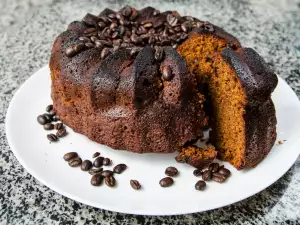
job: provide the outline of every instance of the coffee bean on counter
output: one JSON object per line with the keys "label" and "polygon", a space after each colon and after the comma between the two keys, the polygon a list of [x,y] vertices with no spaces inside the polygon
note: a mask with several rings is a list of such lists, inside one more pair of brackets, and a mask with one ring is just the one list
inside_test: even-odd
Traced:
{"label": "coffee bean on counter", "polygon": [[195,185],[195,189],[198,190],[202,191],[203,190],[206,188],[206,182],[202,180],[199,180]]}
{"label": "coffee bean on counter", "polygon": [[92,176],[91,180],[91,184],[94,186],[100,186],[102,183],[104,179],[103,175],[102,177],[101,174],[96,174]]}
{"label": "coffee bean on counter", "polygon": [[81,165],[82,163],[82,159],[79,157],[75,157],[77,158],[74,158],[68,161],[69,166],[73,167],[77,167]]}
{"label": "coffee bean on counter", "polygon": [[209,170],[205,170],[202,174],[202,178],[204,181],[208,181],[211,180],[212,176],[212,172]]}
{"label": "coffee bean on counter", "polygon": [[103,163],[104,157],[99,157],[95,159],[93,163],[93,166],[97,168],[101,167],[102,165],[103,167]]}
{"label": "coffee bean on counter", "polygon": [[111,164],[111,160],[108,158],[104,158],[103,163],[104,166],[107,166]]}
{"label": "coffee bean on counter", "polygon": [[91,169],[87,172],[91,175],[100,174],[103,170],[103,168],[93,168]]}
{"label": "coffee bean on counter", "polygon": [[63,129],[59,129],[56,133],[56,136],[60,138],[66,136],[67,134],[67,132],[65,128],[61,128]]}
{"label": "coffee bean on counter", "polygon": [[81,165],[81,170],[84,171],[89,171],[92,167],[93,166],[91,161],[89,160],[84,160]]}
{"label": "coffee bean on counter", "polygon": [[162,179],[159,181],[160,186],[163,187],[167,187],[171,186],[174,182],[174,180],[170,177],[166,177]]}
{"label": "coffee bean on counter", "polygon": [[44,125],[49,122],[47,118],[43,115],[39,115],[37,118],[38,123],[42,125]]}
{"label": "coffee bean on counter", "polygon": [[66,153],[63,157],[64,160],[67,161],[71,160],[72,159],[77,157],[78,155],[78,153],[76,152],[68,152],[70,153]]}
{"label": "coffee bean on counter", "polygon": [[227,170],[229,169],[222,167],[224,168],[219,169],[218,173],[222,174],[225,178],[228,178],[231,174],[230,170]]}
{"label": "coffee bean on counter", "polygon": [[48,112],[48,113],[53,110],[53,105],[51,104],[46,107],[46,112]]}
{"label": "coffee bean on counter", "polygon": [[113,175],[113,172],[109,170],[105,170],[100,174],[104,177],[108,177]]}
{"label": "coffee bean on counter", "polygon": [[193,171],[193,175],[197,177],[202,175],[202,171],[200,169],[196,169]]}
{"label": "coffee bean on counter", "polygon": [[45,123],[47,124],[43,124],[45,125],[43,126],[45,130],[53,130],[54,129],[54,125],[51,123]]}
{"label": "coffee bean on counter", "polygon": [[211,163],[208,168],[209,170],[213,172],[213,173],[218,171],[219,169],[219,164],[217,163]]}
{"label": "coffee bean on counter", "polygon": [[99,152],[95,152],[92,157],[93,158],[95,158],[101,155],[100,154]]}
{"label": "coffee bean on counter", "polygon": [[165,174],[168,176],[172,177],[177,175],[178,173],[178,172],[177,168],[170,166],[171,167],[167,167],[165,171]]}
{"label": "coffee bean on counter", "polygon": [[173,27],[177,25],[175,24],[177,24],[178,20],[173,14],[168,14],[167,17],[167,21],[169,24],[170,25]]}
{"label": "coffee bean on counter", "polygon": [[54,129],[59,130],[63,128],[64,127],[63,123],[57,123],[54,125]]}
{"label": "coffee bean on counter", "polygon": [[113,169],[114,174],[115,173],[120,174],[125,170],[126,170],[127,166],[124,164],[120,164],[116,165]]}
{"label": "coffee bean on counter", "polygon": [[162,75],[164,80],[167,81],[171,81],[174,75],[173,74],[170,67],[168,66],[163,66],[162,71]]}
{"label": "coffee bean on counter", "polygon": [[107,176],[106,178],[105,176],[105,181],[106,185],[110,187],[114,187],[116,183],[116,181],[114,177],[112,176]]}
{"label": "coffee bean on counter", "polygon": [[226,179],[226,178],[221,176],[217,176],[213,175],[212,178],[212,180],[219,183],[223,183]]}
{"label": "coffee bean on counter", "polygon": [[49,134],[48,133],[47,138],[50,142],[54,142],[58,141],[58,137],[54,134]]}
{"label": "coffee bean on counter", "polygon": [[141,186],[139,182],[140,181],[134,180],[130,180],[130,184],[133,189],[138,190],[142,187]]}

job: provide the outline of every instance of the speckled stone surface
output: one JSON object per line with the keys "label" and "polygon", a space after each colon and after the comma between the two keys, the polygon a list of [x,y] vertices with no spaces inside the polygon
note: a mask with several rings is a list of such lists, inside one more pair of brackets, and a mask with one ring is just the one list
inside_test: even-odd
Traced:
{"label": "speckled stone surface", "polygon": [[[0,225],[9,224],[175,224],[300,224],[300,159],[279,181],[260,193],[236,204],[208,212],[186,215],[166,217],[135,216],[116,213],[87,206],[64,197],[44,186],[27,173],[18,162],[10,150],[5,135],[5,116],[8,105],[14,93],[28,77],[48,62],[52,44],[56,36],[66,28],[67,24],[73,20],[82,18],[86,12],[96,13],[107,6],[117,10],[121,5],[129,4],[140,8],[151,2],[139,1],[106,1],[94,0],[90,1],[52,0],[41,1],[37,0],[0,0],[0,7]],[[151,5],[161,10],[175,9],[182,14],[189,14],[214,23],[224,28],[238,37],[244,46],[254,47],[275,70],[278,74],[286,80],[300,97],[300,1],[292,0],[256,0],[248,1],[202,0],[162,1],[152,0]]]}

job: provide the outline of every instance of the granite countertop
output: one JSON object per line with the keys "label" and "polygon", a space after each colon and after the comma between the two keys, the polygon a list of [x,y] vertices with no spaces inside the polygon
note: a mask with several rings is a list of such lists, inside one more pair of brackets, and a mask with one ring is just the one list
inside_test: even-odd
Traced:
{"label": "granite countertop", "polygon": [[221,0],[184,0],[178,1],[174,0],[162,1],[154,0],[147,2],[135,0],[106,1],[94,0],[90,1],[54,0],[41,1],[37,0],[0,0],[0,135],[0,224],[146,224],[274,224],[300,224],[300,158],[282,178],[265,190],[254,196],[233,205],[202,213],[166,217],[136,216],[116,213],[87,206],[64,197],[47,188],[26,172],[13,155],[7,142],[5,134],[5,116],[8,105],[14,93],[24,81],[40,68],[48,63],[51,47],[56,36],[65,29],[71,21],[82,18],[87,12],[98,13],[105,7],[117,9],[126,4],[141,8],[149,3],[160,10],[175,9],[182,14],[189,14],[214,23],[224,28],[239,38],[243,45],[252,47],[260,53],[277,73],[286,80],[300,97],[300,0],[253,0],[249,1]]}

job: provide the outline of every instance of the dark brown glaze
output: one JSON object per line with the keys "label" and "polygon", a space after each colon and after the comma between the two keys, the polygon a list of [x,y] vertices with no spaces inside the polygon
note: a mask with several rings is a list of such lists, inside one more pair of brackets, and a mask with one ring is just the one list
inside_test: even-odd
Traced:
{"label": "dark brown glaze", "polygon": [[222,53],[223,58],[233,67],[244,89],[246,98],[247,98],[246,113],[244,117],[245,121],[245,140],[246,146],[244,154],[244,162],[238,169],[253,167],[257,165],[269,153],[275,142],[276,138],[276,124],[277,124],[275,108],[271,98],[271,94],[277,85],[278,79],[275,73],[273,73],[263,59],[251,48],[240,48],[237,52],[230,49],[225,49]]}

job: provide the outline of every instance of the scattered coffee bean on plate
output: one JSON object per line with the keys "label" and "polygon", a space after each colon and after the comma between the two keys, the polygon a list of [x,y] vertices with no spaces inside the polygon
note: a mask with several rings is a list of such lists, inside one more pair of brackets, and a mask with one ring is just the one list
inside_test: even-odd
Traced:
{"label": "scattered coffee bean on plate", "polygon": [[177,175],[178,173],[178,172],[177,168],[170,166],[171,167],[167,167],[165,171],[165,174],[168,176],[172,177]]}
{"label": "scattered coffee bean on plate", "polygon": [[93,168],[91,169],[87,172],[91,175],[100,174],[103,170],[103,168]]}
{"label": "scattered coffee bean on plate", "polygon": [[211,164],[210,164],[208,169],[213,172],[213,173],[218,171],[219,169],[219,164],[217,163],[213,163]]}
{"label": "scattered coffee bean on plate", "polygon": [[53,110],[52,110],[48,113],[52,116],[55,116],[56,114],[57,113]]}
{"label": "scattered coffee bean on plate", "polygon": [[95,159],[93,163],[93,166],[97,168],[101,167],[102,165],[103,167],[103,163],[104,157],[99,157]]}
{"label": "scattered coffee bean on plate", "polygon": [[113,175],[113,172],[109,170],[105,170],[100,174],[104,177],[108,177]]}
{"label": "scattered coffee bean on plate", "polygon": [[201,191],[205,189],[206,188],[206,184],[205,181],[201,180],[199,180],[195,185],[195,189],[197,190],[201,190]]}
{"label": "scattered coffee bean on plate", "polygon": [[100,186],[102,183],[104,179],[103,175],[102,177],[101,174],[96,174],[92,176],[91,180],[91,184],[94,186]]}
{"label": "scattered coffee bean on plate", "polygon": [[222,183],[227,179],[225,177],[217,176],[213,175],[212,178],[212,180],[218,182],[218,183]]}
{"label": "scattered coffee bean on plate", "polygon": [[174,182],[174,180],[170,177],[166,177],[162,179],[159,181],[160,186],[163,187],[167,187],[171,186]]}
{"label": "scattered coffee bean on plate", "polygon": [[214,176],[226,179],[226,177],[222,174],[218,172],[216,172],[211,175]]}
{"label": "scattered coffee bean on plate", "polygon": [[77,167],[81,165],[82,163],[82,159],[79,157],[75,157],[77,158],[74,158],[68,161],[70,167]]}
{"label": "scattered coffee bean on plate", "polygon": [[89,160],[84,160],[81,165],[81,170],[84,171],[89,171],[92,167],[93,166],[91,161]]}
{"label": "scattered coffee bean on plate", "polygon": [[193,171],[193,175],[197,177],[202,175],[202,171],[200,169],[196,169]]}
{"label": "scattered coffee bean on plate", "polygon": [[67,134],[66,129],[65,128],[61,128],[63,129],[59,129],[56,133],[56,136],[61,138],[62,137],[66,136]]}
{"label": "scattered coffee bean on plate", "polygon": [[54,125],[54,129],[59,130],[63,128],[64,128],[64,127],[63,123],[57,123]]}
{"label": "scattered coffee bean on plate", "polygon": [[63,157],[64,160],[67,161],[71,160],[72,159],[77,157],[78,155],[78,153],[76,152],[68,152],[70,153],[66,153]]}
{"label": "scattered coffee bean on plate", "polygon": [[93,158],[95,158],[101,155],[100,154],[99,152],[95,152],[92,157]]}
{"label": "scattered coffee bean on plate", "polygon": [[105,182],[107,186],[111,187],[115,186],[116,182],[115,178],[112,176],[108,176],[106,177],[105,178]]}
{"label": "scattered coffee bean on plate", "polygon": [[220,171],[223,167],[224,169],[224,165],[221,165],[219,168]]}
{"label": "scattered coffee bean on plate", "polygon": [[46,113],[42,115],[46,118],[47,122],[48,124],[48,122],[52,122],[53,120],[53,116],[52,116],[49,114]]}
{"label": "scattered coffee bean on plate", "polygon": [[134,180],[130,180],[130,184],[133,189],[138,190],[142,187],[141,186],[139,182],[140,181]]}
{"label": "scattered coffee bean on plate", "polygon": [[54,129],[54,125],[51,123],[47,123],[43,125],[44,129],[47,130],[53,130]]}
{"label": "scattered coffee bean on plate", "polygon": [[51,104],[52,105],[48,105],[46,108],[46,112],[48,112],[48,113],[53,110],[53,105]]}
{"label": "scattered coffee bean on plate", "polygon": [[222,174],[222,176],[223,174],[225,178],[228,178],[231,174],[230,170],[227,170],[229,169],[222,167],[224,168],[219,169],[218,173]]}
{"label": "scattered coffee bean on plate", "polygon": [[111,164],[111,160],[108,158],[104,158],[103,163],[104,166],[107,166]]}
{"label": "scattered coffee bean on plate", "polygon": [[49,122],[47,118],[43,115],[39,115],[37,118],[38,123],[42,125],[44,125],[48,123]]}
{"label": "scattered coffee bean on plate", "polygon": [[56,116],[53,116],[53,121],[55,122],[60,120],[60,117],[58,115],[54,115]]}
{"label": "scattered coffee bean on plate", "polygon": [[54,134],[48,134],[47,137],[50,142],[54,142],[58,141],[58,137]]}
{"label": "scattered coffee bean on plate", "polygon": [[124,164],[120,164],[116,165],[113,169],[114,174],[115,173],[120,174],[125,170],[126,170],[127,166]]}
{"label": "scattered coffee bean on plate", "polygon": [[208,181],[211,180],[212,176],[212,172],[209,170],[205,170],[202,174],[202,178],[204,181]]}

